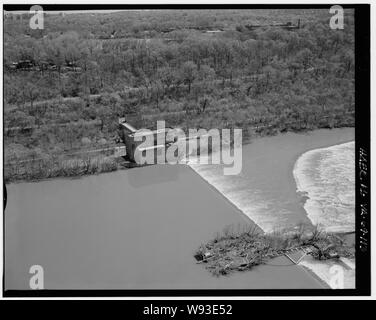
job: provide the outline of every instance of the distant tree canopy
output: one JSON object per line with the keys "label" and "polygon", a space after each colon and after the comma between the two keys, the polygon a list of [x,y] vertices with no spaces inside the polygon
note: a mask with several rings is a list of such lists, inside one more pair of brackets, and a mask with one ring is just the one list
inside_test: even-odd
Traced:
{"label": "distant tree canopy", "polygon": [[[17,153],[20,145],[47,154],[57,151],[94,147],[115,141],[117,118],[122,115],[137,120],[137,126],[153,126],[156,120],[165,119],[170,126],[211,128],[258,127],[260,132],[271,134],[282,131],[353,125],[354,97],[354,20],[352,10],[346,10],[345,30],[331,30],[328,26],[330,16],[327,10],[249,10],[168,10],[164,11],[143,11],[94,14],[50,15],[46,17],[44,30],[30,30],[25,18],[23,22],[4,19],[4,73],[5,127],[38,127],[30,135],[6,133],[5,146],[14,145]],[[301,19],[301,28],[291,30],[270,26],[278,22],[295,22]],[[258,24],[263,26],[252,30],[246,26]],[[272,129],[260,129],[271,125]]]}
{"label": "distant tree canopy", "polygon": [[[119,90],[120,86],[133,87],[143,86],[149,89],[161,81],[166,90],[173,85],[187,84],[189,93],[192,83],[196,80],[204,80],[206,76],[224,80],[242,76],[262,73],[265,66],[273,67],[277,74],[287,70],[292,72],[295,77],[299,72],[309,69],[316,73],[328,66],[327,71],[352,76],[354,65],[354,44],[353,17],[349,11],[345,30],[332,30],[327,27],[328,13],[318,10],[310,15],[301,17],[293,10],[285,10],[280,19],[297,21],[297,16],[303,20],[308,20],[301,29],[290,31],[279,28],[267,27],[250,31],[246,28],[236,29],[233,20],[237,18],[246,25],[260,21],[262,25],[272,14],[263,10],[259,16],[252,12],[231,11],[230,17],[225,16],[226,11],[200,12],[179,11],[175,14],[169,11],[155,13],[111,14],[111,19],[106,15],[89,15],[47,16],[45,29],[42,37],[33,37],[29,30],[15,28],[15,22],[6,20],[5,29],[4,61],[6,65],[15,61],[30,60],[37,66],[54,66],[47,69],[50,95],[77,96],[79,92],[89,93],[106,91],[110,89]],[[203,31],[217,28],[228,29],[212,37]],[[10,103],[22,101],[21,95],[4,96]],[[62,70],[67,66],[71,67],[70,72],[61,77]],[[101,39],[100,34],[107,30],[109,35],[107,40]],[[48,89],[42,98],[49,98]],[[53,24],[59,22],[59,29]],[[80,76],[73,73],[79,70]]]}

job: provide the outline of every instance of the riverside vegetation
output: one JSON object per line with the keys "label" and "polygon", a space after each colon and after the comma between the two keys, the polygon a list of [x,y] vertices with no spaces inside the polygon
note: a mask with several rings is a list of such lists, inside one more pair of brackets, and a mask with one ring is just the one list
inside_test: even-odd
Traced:
{"label": "riverside vegetation", "polygon": [[[115,170],[120,166],[108,150],[118,143],[116,130],[118,117],[125,116],[136,126],[150,128],[159,120],[165,120],[168,126],[186,128],[243,128],[243,141],[259,135],[272,135],[280,132],[354,126],[354,19],[352,10],[345,10],[345,29],[332,31],[329,27],[329,10],[162,10],[156,11],[137,11],[91,14],[46,15],[44,30],[30,30],[27,19],[4,19],[4,127],[5,181],[26,180],[60,176],[70,176]],[[296,22],[300,18],[300,29],[286,30],[272,25],[276,23]],[[255,30],[246,26],[256,24],[266,25]]]}
{"label": "riverside vegetation", "polygon": [[203,263],[206,269],[216,276],[227,275],[235,271],[242,271],[249,270],[258,265],[267,263],[271,258],[285,254],[295,250],[305,248],[310,250],[306,253],[319,260],[336,259],[342,257],[351,258],[355,258],[355,244],[347,240],[347,234],[325,232],[316,226],[309,226],[301,225],[295,230],[280,230],[267,234],[262,233],[254,226],[229,226],[224,229],[222,233],[218,233],[214,239],[206,244],[201,245],[195,253],[194,256],[198,263]]}

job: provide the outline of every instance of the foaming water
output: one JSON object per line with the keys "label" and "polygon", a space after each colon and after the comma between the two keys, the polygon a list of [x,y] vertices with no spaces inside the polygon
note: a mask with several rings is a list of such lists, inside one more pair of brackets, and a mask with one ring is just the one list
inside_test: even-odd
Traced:
{"label": "foaming water", "polygon": [[[284,144],[268,143],[264,140],[262,144],[256,145],[256,143],[243,146],[243,166],[240,175],[223,175],[223,165],[202,165],[193,160],[188,162],[191,168],[236,206],[263,230],[268,233],[280,228],[295,228],[299,223],[310,224],[320,224],[328,231],[354,231],[354,220],[355,200],[354,181],[355,177],[354,168],[354,142],[351,142],[324,148],[311,150],[301,155],[295,164],[290,159],[295,159],[294,143]],[[296,183],[298,192],[305,197],[299,197],[296,191]],[[291,161],[291,166],[287,163]]]}
{"label": "foaming water", "polygon": [[312,224],[319,225],[327,231],[338,232],[345,232],[354,231],[355,225],[355,142],[350,142],[330,147],[312,150],[305,153],[297,160],[294,170],[294,175],[297,185],[297,190],[307,197],[304,207]]}
{"label": "foaming water", "polygon": [[[243,146],[243,169],[239,175],[231,176],[223,176],[223,165],[201,165],[192,161],[188,164],[203,178],[214,187],[266,232],[270,232],[277,228],[288,228],[296,226],[299,222],[318,224],[327,231],[338,232],[354,231],[355,221],[355,144],[351,142],[313,150],[304,153],[298,158],[293,168],[294,160],[300,155],[294,149],[294,143],[267,144],[264,139],[263,143]],[[355,268],[348,268],[339,263],[331,261],[317,261],[307,256],[299,264],[314,273],[331,288],[332,267],[338,265],[344,270],[344,288],[355,288]],[[306,149],[306,141],[300,148]],[[303,197],[299,197],[297,190]],[[291,161],[291,167],[287,162]]]}
{"label": "foaming water", "polygon": [[[348,265],[344,264],[342,260],[337,261],[335,260],[324,260],[326,261],[317,260],[310,256],[307,256],[298,264],[312,271],[323,281],[331,288],[335,289],[339,284],[341,289],[355,289],[355,267],[350,268]],[[333,276],[336,272],[343,272],[343,279],[341,279],[341,285],[332,280]],[[348,260],[350,264],[354,264],[356,260]]]}
{"label": "foaming water", "polygon": [[285,190],[281,190],[278,183],[276,184],[273,180],[275,176],[271,174],[264,175],[263,171],[257,164],[261,162],[265,163],[264,158],[256,159],[254,150],[250,144],[243,147],[243,166],[240,174],[234,175],[224,175],[223,171],[224,165],[212,165],[199,164],[194,159],[186,163],[205,180],[214,187],[226,198],[231,202],[254,222],[265,232],[271,232],[276,229],[296,226],[297,222],[296,211],[291,209],[292,203],[291,197],[286,196]]}

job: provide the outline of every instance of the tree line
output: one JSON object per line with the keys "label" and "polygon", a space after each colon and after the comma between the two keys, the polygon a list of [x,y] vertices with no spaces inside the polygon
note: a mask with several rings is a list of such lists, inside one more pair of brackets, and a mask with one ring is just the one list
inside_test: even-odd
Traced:
{"label": "tree line", "polygon": [[[94,32],[101,21],[85,15],[61,26],[61,31],[35,37],[26,37],[15,27],[5,25],[4,65],[21,60],[30,60],[36,65],[49,64],[57,67],[47,69],[14,71],[4,68],[5,127],[17,127],[25,129],[5,136],[6,155],[14,151],[21,158],[33,149],[49,157],[54,151],[64,152],[74,149],[95,147],[116,142],[117,117],[126,116],[135,121],[137,126],[152,127],[156,120],[164,118],[169,126],[207,128],[260,127],[259,134],[271,134],[291,130],[295,131],[326,127],[350,126],[354,124],[354,33],[352,15],[348,15],[344,30],[331,30],[328,26],[328,18],[322,11],[315,15],[299,16],[303,21],[301,29],[285,30],[280,28],[268,27],[251,30],[239,27],[239,23],[247,23],[245,14],[234,11],[232,15],[220,13],[214,22],[204,27],[203,20],[197,19],[197,29],[178,29],[164,33],[166,13],[153,16],[153,23],[148,24],[142,19],[144,25],[137,33],[121,26],[117,18],[112,19],[114,29],[134,33],[129,36],[103,40]],[[177,14],[185,21],[186,26],[194,24],[193,13],[188,11]],[[212,34],[200,31],[198,27],[203,28],[221,27],[225,31]],[[77,70],[63,71],[66,64],[77,65]],[[15,41],[7,42],[7,35],[16,33]],[[267,11],[262,18],[270,20],[271,14]],[[93,31],[90,35],[84,30],[88,28]],[[60,16],[49,19],[65,19]],[[179,24],[174,20],[173,28]],[[29,127],[37,128],[28,132]]]}

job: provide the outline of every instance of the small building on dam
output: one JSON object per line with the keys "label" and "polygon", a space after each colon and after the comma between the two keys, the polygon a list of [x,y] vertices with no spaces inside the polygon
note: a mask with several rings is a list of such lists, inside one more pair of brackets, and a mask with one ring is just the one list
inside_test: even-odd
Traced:
{"label": "small building on dam", "polygon": [[[148,130],[142,134],[145,135],[153,135],[153,140],[154,142],[152,146],[144,147],[139,147],[143,143],[145,139],[136,139],[136,134],[143,131],[138,129],[137,129],[127,122],[125,118],[119,118],[119,135],[125,146],[126,150],[126,154],[128,158],[131,162],[138,162],[136,158],[137,154],[136,150],[141,152],[146,151],[149,149],[153,149],[155,153],[154,154],[154,159],[157,159],[158,154],[165,152],[168,147],[175,142],[166,141],[166,136],[169,131],[174,129],[168,127],[160,129],[154,130]],[[198,134],[192,136],[180,138],[174,141],[177,142],[177,141],[181,142],[185,144],[191,141],[196,141],[195,148],[199,155],[200,149],[200,139],[204,138],[204,137],[208,138],[208,134]],[[162,143],[158,141],[157,136],[163,134],[164,134],[164,138]]]}

